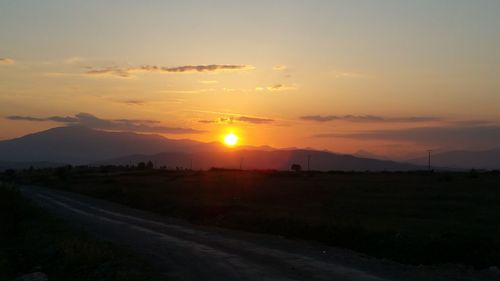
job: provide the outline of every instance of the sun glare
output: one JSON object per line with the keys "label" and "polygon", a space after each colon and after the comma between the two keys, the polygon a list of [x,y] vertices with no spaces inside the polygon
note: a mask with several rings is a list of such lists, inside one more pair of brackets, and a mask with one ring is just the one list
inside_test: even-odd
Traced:
{"label": "sun glare", "polygon": [[238,136],[231,132],[224,136],[224,143],[228,146],[235,146],[237,144],[238,140]]}

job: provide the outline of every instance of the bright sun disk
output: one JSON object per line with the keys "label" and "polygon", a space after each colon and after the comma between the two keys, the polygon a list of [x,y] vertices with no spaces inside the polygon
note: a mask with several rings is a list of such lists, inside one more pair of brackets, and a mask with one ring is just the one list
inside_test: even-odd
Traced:
{"label": "bright sun disk", "polygon": [[231,132],[224,136],[224,143],[229,146],[235,146],[237,144],[238,140],[238,136]]}

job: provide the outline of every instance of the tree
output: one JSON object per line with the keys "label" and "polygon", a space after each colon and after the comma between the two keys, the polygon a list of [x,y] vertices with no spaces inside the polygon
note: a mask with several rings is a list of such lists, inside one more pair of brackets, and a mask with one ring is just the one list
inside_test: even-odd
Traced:
{"label": "tree", "polygon": [[148,169],[153,169],[154,167],[154,165],[152,161],[151,160],[147,162],[146,167]]}
{"label": "tree", "polygon": [[300,164],[297,164],[295,163],[291,165],[291,170],[295,172],[301,172],[302,170],[302,168]]}

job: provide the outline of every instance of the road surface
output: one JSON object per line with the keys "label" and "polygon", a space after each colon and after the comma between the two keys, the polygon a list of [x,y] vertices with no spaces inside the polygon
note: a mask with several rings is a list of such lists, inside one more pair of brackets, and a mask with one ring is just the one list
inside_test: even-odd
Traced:
{"label": "road surface", "polygon": [[167,280],[302,280],[313,281],[317,280],[368,281],[401,280],[489,280],[492,273],[488,271],[480,273],[451,267],[445,270],[428,267],[418,267],[401,265],[393,262],[371,258],[346,250],[337,249],[312,242],[289,240],[277,236],[253,234],[211,227],[195,226],[182,221],[163,217],[109,202],[71,193],[36,187],[21,187],[21,192],[41,206],[49,210],[57,216],[67,220],[98,238],[127,246],[147,259],[164,273]]}

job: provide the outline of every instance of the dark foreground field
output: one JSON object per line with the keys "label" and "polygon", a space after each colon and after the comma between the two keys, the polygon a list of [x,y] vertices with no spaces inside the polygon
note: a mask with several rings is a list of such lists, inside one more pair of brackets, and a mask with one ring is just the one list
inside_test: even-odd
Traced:
{"label": "dark foreground field", "polygon": [[371,255],[410,264],[437,264],[456,263],[482,268],[500,265],[500,174],[495,172],[485,173],[474,172],[460,173],[305,173],[230,171],[213,171],[205,172],[119,169],[115,168],[73,168],[52,170],[34,170],[21,173],[4,175],[4,179],[24,184],[33,184],[72,191],[117,202],[169,216],[182,218],[197,223],[256,232],[279,234],[291,238],[317,240],[334,246],[347,248]]}
{"label": "dark foreground field", "polygon": [[72,280],[135,281],[160,280],[157,273],[141,259],[132,255],[126,250],[105,242],[95,240],[78,230],[53,217],[48,213],[24,199],[19,192],[10,186],[0,185],[0,281],[11,281],[18,277],[35,272],[46,275],[49,280],[60,281]]}

